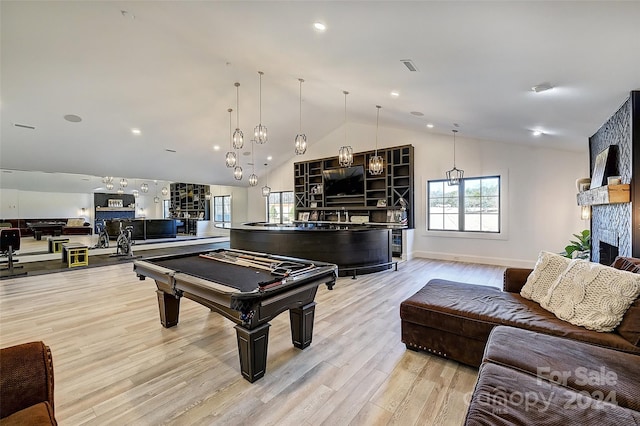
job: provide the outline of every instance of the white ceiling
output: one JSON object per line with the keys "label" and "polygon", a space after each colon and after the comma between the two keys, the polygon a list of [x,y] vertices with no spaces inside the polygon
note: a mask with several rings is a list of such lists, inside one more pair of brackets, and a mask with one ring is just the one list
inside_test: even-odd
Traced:
{"label": "white ceiling", "polygon": [[[230,169],[224,168],[224,156],[229,146],[229,109],[236,107],[235,81],[240,82],[240,124],[247,142],[258,119],[258,70],[262,70],[262,121],[269,129],[269,143],[255,147],[255,164],[262,164],[272,154],[274,166],[293,158],[293,140],[299,127],[299,78],[303,78],[303,130],[312,144],[344,123],[344,90],[348,90],[348,121],[375,124],[376,103],[383,106],[379,125],[432,133],[449,133],[454,123],[460,123],[460,136],[573,150],[584,149],[589,138],[633,90],[640,88],[640,2],[477,1],[435,2],[367,1],[333,2],[101,1],[1,1],[1,119],[0,168],[235,185]],[[536,94],[529,87],[545,81],[557,87],[552,91]],[[411,58],[420,71],[411,74],[399,60]],[[311,25],[318,20],[328,25],[325,33],[317,33]],[[66,113],[83,117],[79,124],[63,120]],[[547,134],[534,138],[530,130],[540,128]],[[15,123],[33,126],[36,130],[14,127]],[[131,128],[141,128],[142,135],[132,135]],[[399,91],[400,97],[391,98],[390,91]],[[245,165],[251,156],[241,156]]]}

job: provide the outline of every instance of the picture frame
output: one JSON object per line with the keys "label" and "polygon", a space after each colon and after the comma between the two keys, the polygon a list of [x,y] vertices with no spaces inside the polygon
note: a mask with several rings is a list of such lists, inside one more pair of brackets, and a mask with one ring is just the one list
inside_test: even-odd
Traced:
{"label": "picture frame", "polygon": [[302,221],[306,222],[309,221],[310,213],[311,212],[303,212],[302,215]]}
{"label": "picture frame", "polygon": [[310,204],[310,208],[317,208],[317,202],[311,202]]}
{"label": "picture frame", "polygon": [[611,166],[614,159],[615,150],[615,146],[609,146],[599,153],[596,157],[594,165],[593,172],[590,184],[591,189],[600,187],[606,184],[606,179],[605,177],[606,173]]}
{"label": "picture frame", "polygon": [[311,221],[317,221],[318,219],[318,211],[314,211],[312,212],[311,213],[309,219]]}

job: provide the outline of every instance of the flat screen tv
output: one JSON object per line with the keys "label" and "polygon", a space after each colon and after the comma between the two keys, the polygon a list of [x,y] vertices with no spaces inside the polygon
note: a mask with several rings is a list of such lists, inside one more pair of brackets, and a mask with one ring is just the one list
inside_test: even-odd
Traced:
{"label": "flat screen tv", "polygon": [[339,196],[360,195],[364,194],[364,167],[361,165],[356,166],[323,170],[324,188],[324,192],[326,196]]}

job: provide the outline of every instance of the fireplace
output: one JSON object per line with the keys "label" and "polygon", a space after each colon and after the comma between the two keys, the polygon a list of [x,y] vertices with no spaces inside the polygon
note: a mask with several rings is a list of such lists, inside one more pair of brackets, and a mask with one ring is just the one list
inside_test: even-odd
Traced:
{"label": "fireplace", "polygon": [[599,263],[606,265],[611,265],[619,254],[618,247],[607,243],[600,240],[599,245]]}

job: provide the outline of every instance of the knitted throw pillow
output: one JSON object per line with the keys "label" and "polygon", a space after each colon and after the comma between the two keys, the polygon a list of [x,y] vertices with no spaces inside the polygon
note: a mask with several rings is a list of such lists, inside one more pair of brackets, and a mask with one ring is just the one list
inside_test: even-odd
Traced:
{"label": "knitted throw pillow", "polygon": [[601,332],[611,332],[618,326],[627,310],[640,293],[640,275],[583,260],[572,260],[569,266],[560,276],[540,303],[542,307],[552,312],[559,318],[575,325],[582,326],[588,329]]}
{"label": "knitted throw pillow", "polygon": [[520,294],[524,298],[535,301],[539,303],[547,294],[549,289],[561,274],[569,265],[572,260],[554,253],[541,251],[533,271],[529,276],[525,284],[522,288]]}

